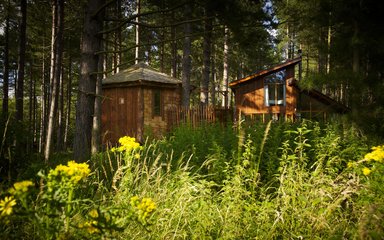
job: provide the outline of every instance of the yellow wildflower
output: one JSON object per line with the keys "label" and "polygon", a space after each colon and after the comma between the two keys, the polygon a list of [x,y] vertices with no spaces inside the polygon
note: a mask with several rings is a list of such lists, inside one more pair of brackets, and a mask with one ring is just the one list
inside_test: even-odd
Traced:
{"label": "yellow wildflower", "polygon": [[87,230],[88,232],[88,233],[92,234],[94,233],[98,233],[101,231],[96,227],[97,225],[97,221],[88,221],[86,222],[78,225],[79,228],[83,228]]}
{"label": "yellow wildflower", "polygon": [[347,165],[348,168],[350,168],[354,167],[354,163],[352,162],[348,162]]}
{"label": "yellow wildflower", "polygon": [[63,179],[65,179],[75,184],[79,182],[80,180],[84,179],[90,174],[90,170],[88,164],[84,163],[77,163],[74,161],[69,161],[67,165],[67,166],[59,164],[55,169],[50,171],[47,178],[51,179],[54,177],[59,176]]}
{"label": "yellow wildflower", "polygon": [[113,152],[117,151],[118,152],[131,152],[134,150],[139,150],[142,148],[138,142],[136,142],[136,139],[132,137],[126,136],[119,138],[120,147],[116,148],[112,148],[111,151]]}
{"label": "yellow wildflower", "polygon": [[137,207],[138,209],[143,211],[144,212],[150,213],[154,211],[156,209],[156,205],[155,204],[152,200],[151,198],[143,198],[141,202]]}
{"label": "yellow wildflower", "polygon": [[95,209],[93,209],[88,213],[90,217],[91,216],[93,218],[98,218],[99,214],[98,216],[98,211]]}
{"label": "yellow wildflower", "polygon": [[132,207],[136,210],[136,212],[138,220],[144,224],[147,222],[147,217],[156,209],[156,205],[155,204],[151,198],[144,198],[140,201],[138,197],[137,196],[133,196],[135,197],[132,197],[130,202]]}
{"label": "yellow wildflower", "polygon": [[16,200],[12,197],[14,196],[9,196],[11,197],[6,197],[2,200],[0,202],[0,208],[1,216],[7,215],[11,215],[13,210],[13,206],[17,205],[16,204]]}
{"label": "yellow wildflower", "polygon": [[134,156],[135,159],[140,159],[140,154],[138,153],[137,152]]}
{"label": "yellow wildflower", "polygon": [[364,159],[377,161],[378,162],[384,162],[384,145],[380,145],[382,146],[372,147],[372,149],[373,151],[365,155]]}
{"label": "yellow wildflower", "polygon": [[364,167],[363,170],[362,169],[364,175],[367,176],[372,172],[372,170],[366,167]]}
{"label": "yellow wildflower", "polygon": [[10,187],[9,192],[14,195],[17,194],[21,194],[27,192],[29,187],[34,185],[32,181],[26,180],[28,181],[23,181],[14,183],[13,188],[11,188]]}

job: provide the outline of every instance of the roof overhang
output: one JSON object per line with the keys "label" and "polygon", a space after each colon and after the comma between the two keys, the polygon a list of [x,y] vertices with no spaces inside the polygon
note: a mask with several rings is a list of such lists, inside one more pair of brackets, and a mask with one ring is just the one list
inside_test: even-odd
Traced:
{"label": "roof overhang", "polygon": [[280,64],[273,67],[269,69],[260,71],[246,77],[233,81],[230,84],[229,82],[229,87],[233,89],[234,88],[235,88],[240,84],[245,83],[256,78],[267,75],[272,74],[288,67],[288,66],[295,65],[301,62],[301,57],[300,57],[293,59]]}
{"label": "roof overhang", "polygon": [[155,85],[160,86],[159,85],[163,86],[172,85],[180,85],[181,81],[168,75],[164,73],[159,72],[151,68],[147,65],[143,63],[139,63],[117,73],[102,80],[103,87],[108,85],[115,86],[123,85],[124,86],[147,85]]}

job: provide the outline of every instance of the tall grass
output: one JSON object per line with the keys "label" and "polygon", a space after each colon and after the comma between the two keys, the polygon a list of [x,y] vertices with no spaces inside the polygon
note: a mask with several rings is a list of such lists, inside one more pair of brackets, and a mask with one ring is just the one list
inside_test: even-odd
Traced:
{"label": "tall grass", "polygon": [[[384,215],[384,193],[382,187],[384,168],[381,163],[368,165],[373,171],[371,175],[365,176],[361,170],[361,160],[369,150],[370,140],[353,128],[340,125],[327,124],[305,121],[297,124],[277,123],[242,125],[235,128],[207,125],[197,129],[182,127],[164,139],[147,141],[139,152],[123,153],[107,151],[94,157],[92,164],[93,173],[90,177],[87,187],[81,189],[82,197],[92,202],[92,206],[81,205],[71,217],[74,222],[80,222],[83,214],[94,208],[109,212],[115,219],[116,224],[109,228],[107,238],[124,239],[321,239],[378,239],[384,231],[380,220]],[[153,214],[148,215],[145,224],[140,224],[131,217],[123,217],[131,206],[130,199],[134,197],[152,199],[156,204],[156,209]],[[77,233],[74,227],[72,236],[97,239],[100,235]]]}

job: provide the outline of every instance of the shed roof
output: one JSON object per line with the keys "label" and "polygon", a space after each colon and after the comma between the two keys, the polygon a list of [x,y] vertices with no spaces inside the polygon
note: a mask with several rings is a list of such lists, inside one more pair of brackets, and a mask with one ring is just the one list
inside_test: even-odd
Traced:
{"label": "shed roof", "polygon": [[162,83],[175,85],[177,84],[181,84],[180,80],[172,77],[164,73],[159,72],[154,69],[150,68],[147,64],[143,63],[139,63],[132,66],[113,75],[102,80],[102,85],[117,84],[123,84],[123,83],[127,84],[144,83],[144,82],[151,83]]}
{"label": "shed roof", "polygon": [[331,107],[340,113],[345,113],[350,111],[350,108],[341,103],[322,93],[321,92],[314,89],[304,90],[300,89],[296,84],[295,86],[299,91],[315,99],[316,99],[324,104],[325,104]]}
{"label": "shed roof", "polygon": [[280,64],[273,67],[269,69],[260,71],[243,78],[235,80],[230,83],[229,82],[229,87],[233,88],[237,86],[237,85],[248,81],[256,78],[262,76],[274,73],[286,68],[289,66],[294,65],[300,62],[301,62],[301,57],[297,57],[299,58],[292,59]]}

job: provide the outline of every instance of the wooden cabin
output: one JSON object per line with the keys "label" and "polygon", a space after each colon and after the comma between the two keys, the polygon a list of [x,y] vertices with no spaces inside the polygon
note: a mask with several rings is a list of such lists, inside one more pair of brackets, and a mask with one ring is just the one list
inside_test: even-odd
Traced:
{"label": "wooden cabin", "polygon": [[181,104],[181,81],[151,68],[147,65],[143,63],[139,63],[114,75],[107,78],[102,81],[103,100],[102,103],[102,131],[103,143],[116,143],[119,138],[123,136],[127,136],[136,137],[139,141],[143,140],[144,131],[155,136],[159,136],[167,130],[168,126],[167,111],[173,108],[178,108]]}
{"label": "wooden cabin", "polygon": [[314,119],[325,119],[333,114],[347,112],[348,108],[316,90],[303,90],[298,86],[298,82],[295,76],[295,66],[301,64],[301,57],[290,60],[266,70],[260,71],[248,76],[231,82],[229,85],[234,93],[235,107],[238,116],[240,114],[245,117],[258,118],[264,122],[270,119],[277,120],[282,119],[295,121],[294,120],[302,117]]}

